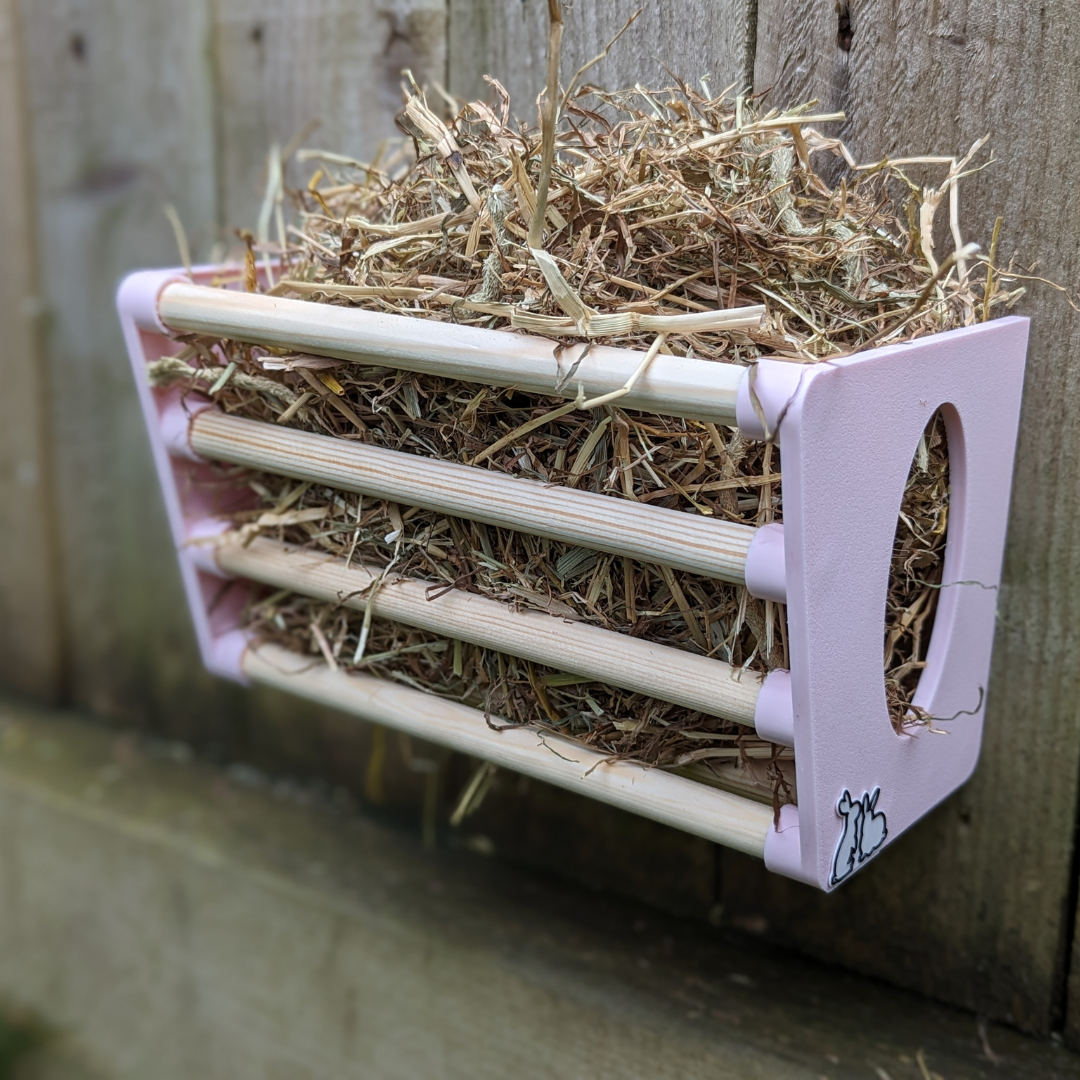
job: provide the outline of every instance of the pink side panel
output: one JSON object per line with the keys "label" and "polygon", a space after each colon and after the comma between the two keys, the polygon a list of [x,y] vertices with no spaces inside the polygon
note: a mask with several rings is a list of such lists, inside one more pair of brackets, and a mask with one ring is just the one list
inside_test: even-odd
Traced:
{"label": "pink side panel", "polygon": [[[1007,318],[820,365],[800,383],[781,426],[791,672],[803,878],[832,889],[959,786],[974,770],[980,747],[1028,332],[1027,319]],[[882,671],[883,625],[892,544],[905,481],[923,428],[938,408],[944,406],[950,448],[951,504],[943,587],[930,650],[916,700],[948,734],[934,734],[922,726],[898,736],[888,720]]]}
{"label": "pink side panel", "polygon": [[[205,399],[177,388],[161,391],[151,388],[146,376],[146,363],[180,351],[177,343],[168,336],[157,314],[158,298],[167,283],[189,279],[177,271],[142,271],[125,278],[118,291],[117,305],[181,571],[181,575],[203,662],[213,673],[245,683],[240,664],[246,638],[239,624],[248,592],[243,582],[224,582],[205,546],[197,543],[227,527],[220,515],[244,508],[244,493],[222,493],[210,465],[197,461],[186,442],[189,416],[210,405]],[[197,282],[209,282],[214,270],[198,269],[193,276]]]}

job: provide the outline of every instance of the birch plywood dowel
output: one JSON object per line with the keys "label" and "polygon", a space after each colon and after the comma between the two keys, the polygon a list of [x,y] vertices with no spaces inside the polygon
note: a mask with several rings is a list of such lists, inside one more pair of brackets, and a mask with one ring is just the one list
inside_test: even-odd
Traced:
{"label": "birch plywood dowel", "polygon": [[312,699],[369,720],[433,740],[462,752],[692,833],[759,858],[763,856],[774,815],[770,807],[657,770],[615,761],[561,737],[511,725],[494,734],[480,711],[384,680],[367,676],[348,676],[275,645],[249,649],[241,660],[244,672],[250,679]]}
{"label": "birch plywood dowel", "polygon": [[[409,317],[212,288],[175,281],[163,287],[158,306],[161,321],[171,330],[225,337],[270,347],[281,347],[369,364],[378,364],[496,386],[514,386],[529,392],[575,398],[579,383],[590,398],[621,390],[639,365],[644,354],[633,350],[575,345],[563,349],[549,339],[471,327],[435,323]],[[731,364],[709,363],[660,354],[620,405],[629,408],[726,424],[734,424],[737,391],[746,369]],[[753,306],[727,324],[735,328],[759,325],[764,308]]]}
{"label": "birch plywood dowel", "polygon": [[591,493],[514,478],[463,465],[345,441],[228,416],[209,409],[197,414],[191,422],[189,441],[193,452],[208,459],[226,461],[468,519],[729,581],[742,583],[748,550],[756,532],[752,527],[641,505]]}
{"label": "birch plywood dowel", "polygon": [[[436,583],[391,577],[377,591],[373,604],[375,617],[390,619],[668,701],[752,727],[762,679],[753,671],[739,675],[727,663],[636,639],[534,610],[517,610],[505,604],[456,589],[445,591]],[[287,588],[363,611],[367,606],[366,594],[381,576],[381,569],[353,565],[317,552],[258,538],[246,545],[225,539],[214,549],[221,570],[280,589]],[[440,592],[436,599],[428,599],[433,588]]]}

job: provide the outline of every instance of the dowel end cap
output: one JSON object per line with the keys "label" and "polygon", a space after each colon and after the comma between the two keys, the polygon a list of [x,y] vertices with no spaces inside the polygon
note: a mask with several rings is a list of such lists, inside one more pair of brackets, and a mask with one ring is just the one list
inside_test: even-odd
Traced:
{"label": "dowel end cap", "polygon": [[120,284],[117,294],[117,307],[121,317],[130,317],[139,328],[167,335],[172,333],[160,318],[159,305],[161,294],[168,285],[176,283],[190,283],[189,279],[175,270],[145,270],[129,274]]}
{"label": "dowel end cap", "polygon": [[227,581],[236,576],[221,569],[217,556],[218,541],[233,528],[228,520],[216,517],[204,517],[187,523],[187,541],[183,549],[184,555],[199,571]]}
{"label": "dowel end cap", "polygon": [[195,451],[191,444],[191,430],[194,419],[201,413],[215,408],[213,403],[192,394],[182,399],[176,395],[170,398],[161,409],[159,422],[162,441],[167,451],[173,457],[201,463],[206,460]]}
{"label": "dowel end cap", "polygon": [[761,360],[745,370],[739,383],[736,402],[736,419],[740,434],[747,438],[776,441],[780,424],[800,391],[820,369],[817,365],[773,360]]}
{"label": "dowel end cap", "polygon": [[813,874],[808,874],[804,868],[801,847],[801,834],[798,807],[788,804],[780,808],[778,819],[770,828],[765,838],[764,861],[767,869],[775,873],[815,886],[819,884]]}
{"label": "dowel end cap", "polygon": [[765,677],[756,702],[754,721],[757,733],[761,738],[783,746],[794,747],[794,720],[790,673],[785,670],[774,670]]}
{"label": "dowel end cap", "polygon": [[786,561],[783,524],[769,523],[757,529],[747,551],[744,571],[746,588],[754,597],[779,603],[787,603]]}
{"label": "dowel end cap", "polygon": [[251,641],[249,633],[241,629],[234,629],[215,636],[209,646],[204,652],[204,661],[208,670],[217,675],[245,685],[250,685],[250,680],[244,671],[243,660]]}

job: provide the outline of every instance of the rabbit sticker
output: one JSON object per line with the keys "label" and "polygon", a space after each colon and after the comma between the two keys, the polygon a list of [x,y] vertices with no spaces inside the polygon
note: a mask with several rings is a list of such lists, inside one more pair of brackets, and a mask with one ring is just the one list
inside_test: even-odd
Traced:
{"label": "rabbit sticker", "polygon": [[875,811],[881,789],[876,787],[873,793],[864,793],[860,799],[853,799],[849,791],[845,789],[837,803],[837,812],[844,820],[844,827],[836,850],[830,884],[835,886],[851,874],[856,867],[871,857],[884,842],[887,837],[887,826],[885,813]]}
{"label": "rabbit sticker", "polygon": [[875,810],[881,789],[876,787],[872,795],[864,794],[861,801],[862,807],[862,823],[858,859],[860,863],[868,859],[880,847],[887,837],[886,815]]}

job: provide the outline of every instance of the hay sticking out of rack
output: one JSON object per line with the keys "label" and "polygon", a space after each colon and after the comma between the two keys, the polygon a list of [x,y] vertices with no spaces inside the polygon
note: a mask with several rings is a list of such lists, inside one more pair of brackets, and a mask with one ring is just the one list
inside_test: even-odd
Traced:
{"label": "hay sticking out of rack", "polygon": [[933,718],[913,704],[920,673],[925,664],[941,586],[949,508],[949,461],[944,419],[939,410],[927,426],[915,454],[904,495],[895,537],[886,614],[885,669],[886,696],[893,728],[899,733],[914,722],[933,728]]}
{"label": "hay sticking out of rack", "polygon": [[[596,342],[743,364],[767,357],[810,363],[987,319],[1019,294],[959,239],[957,187],[982,143],[961,160],[927,158],[858,167],[841,144],[819,133],[813,103],[781,113],[679,84],[666,90],[607,93],[587,86],[562,100],[540,250],[527,245],[540,182],[541,133],[513,120],[506,91],[491,79],[495,104],[472,102],[444,122],[419,96],[410,96],[402,122],[410,137],[369,165],[317,150],[297,155],[319,165],[306,185],[290,192],[299,220],[277,244],[256,244],[237,279],[251,286],[257,256],[281,259],[269,291],[281,296],[549,336],[569,387],[583,349]],[[212,396],[227,412],[698,514],[753,524],[782,520],[781,467],[776,449],[708,424],[624,411],[614,402],[575,410],[565,400],[222,341],[191,340],[183,353],[152,366],[158,385],[180,382]],[[222,469],[222,484],[248,483],[259,505],[236,521],[243,528],[677,647],[762,672],[787,663],[784,610],[728,584],[274,477]],[[350,611],[277,593],[251,604],[248,623],[262,636],[345,668],[362,668],[476,705],[515,722],[551,727],[613,755],[682,770],[724,785],[723,763],[765,761],[765,797],[792,797],[784,765],[790,754],[722,721],[396,625],[365,625]],[[927,461],[916,460],[904,507],[919,539],[899,534],[889,613],[889,702],[895,724],[930,721],[908,710],[938,591],[912,582],[939,582],[943,543],[923,543],[947,512],[943,441],[930,433]],[[716,310],[761,304],[767,311],[760,325],[726,330]],[[935,211],[948,205],[948,235],[955,249],[940,261],[935,252]],[[822,157],[847,161],[843,179],[831,186],[813,167]],[[946,174],[936,187],[920,187],[907,172],[930,167]]]}

